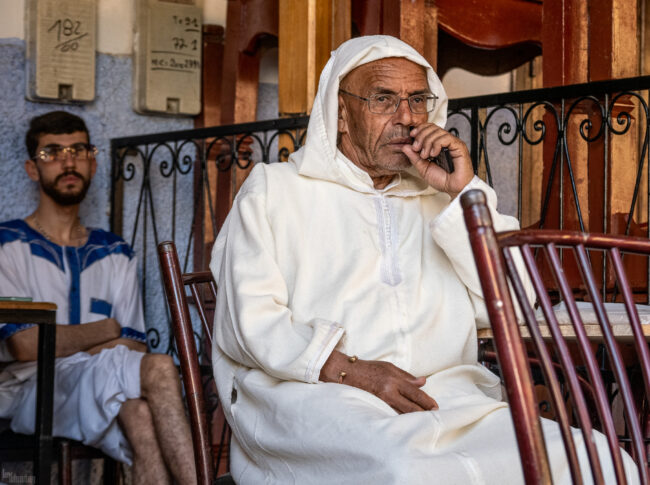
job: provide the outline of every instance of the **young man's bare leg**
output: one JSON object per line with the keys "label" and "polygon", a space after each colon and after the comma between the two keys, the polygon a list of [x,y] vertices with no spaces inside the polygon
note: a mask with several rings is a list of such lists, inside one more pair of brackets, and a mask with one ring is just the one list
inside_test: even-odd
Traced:
{"label": "young man's bare leg", "polygon": [[183,403],[179,375],[171,357],[161,354],[148,354],[143,357],[141,368],[141,384],[142,396],[148,403],[162,455],[173,477],[178,484],[188,485],[196,483],[196,475],[194,454],[189,423],[185,414],[185,408]]}
{"label": "young man's bare leg", "polygon": [[164,485],[171,483],[171,478],[165,464],[158,442],[151,413],[147,402],[142,399],[132,399],[124,402],[120,410],[118,418],[124,432],[133,450],[133,483],[137,485],[159,484]]}

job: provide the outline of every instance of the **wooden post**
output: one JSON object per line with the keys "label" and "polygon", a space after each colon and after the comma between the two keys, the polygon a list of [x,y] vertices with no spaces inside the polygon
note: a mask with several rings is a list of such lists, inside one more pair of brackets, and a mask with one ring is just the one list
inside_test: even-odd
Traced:
{"label": "wooden post", "polygon": [[[291,117],[304,115],[310,113],[317,90],[321,72],[330,57],[330,52],[351,37],[351,0],[279,0],[279,29],[281,33],[279,40],[278,65],[278,105],[280,117]],[[290,152],[294,151],[293,142],[288,135],[281,135],[278,141],[279,149],[285,148]]]}
{"label": "wooden post", "polygon": [[[589,3],[590,33],[590,44],[589,59],[591,81],[637,76],[639,72],[639,53],[637,31],[637,0],[601,0]],[[594,187],[590,192],[592,200],[590,217],[594,220],[606,218],[608,227],[599,230],[622,232],[625,228],[625,216],[630,209],[640,153],[639,140],[639,129],[637,120],[639,107],[637,102],[630,98],[620,98],[613,108],[612,119],[620,111],[634,114],[629,131],[624,135],[611,135],[606,157],[610,160],[608,179],[600,183],[599,191],[599,180],[593,180]],[[590,145],[590,166],[594,160],[602,167],[603,161],[604,146],[599,143]],[[602,193],[607,192],[606,204],[603,204]],[[637,216],[643,216],[643,212],[637,212]],[[642,208],[642,203],[637,207]]]}
{"label": "wooden post", "polygon": [[422,54],[424,53],[425,39],[425,21],[427,17],[426,12],[425,0],[384,0],[383,5],[383,33],[394,36],[399,38],[413,47]]}
{"label": "wooden post", "polygon": [[[543,59],[543,82],[545,87],[588,82],[588,46],[588,5],[582,0],[550,0],[543,3],[542,39]],[[578,185],[578,199],[584,201],[589,177],[582,176],[583,169],[587,169],[586,164],[577,162],[579,158],[586,160],[586,148],[583,143],[579,143],[580,138],[579,125],[585,116],[573,115],[566,127],[568,146],[575,177]],[[560,208],[559,197],[554,195],[550,199],[544,228],[560,228],[560,209],[564,218],[562,229],[579,229],[571,184],[565,183],[563,191],[564,206]],[[549,180],[557,140],[547,137],[544,141],[544,182]],[[556,126],[554,116],[547,112],[543,120],[552,132]],[[556,172],[553,194],[557,194],[559,189],[559,173]],[[581,203],[582,216],[587,216],[589,206]],[[568,171],[563,163],[563,179],[568,182]],[[545,197],[547,187],[543,186],[542,197]],[[560,111],[560,105],[555,108]]]}
{"label": "wooden post", "polygon": [[[522,153],[521,210],[521,227],[524,228],[532,225],[539,220],[542,199],[543,161],[543,151],[542,146],[529,144],[524,141],[521,148]],[[515,70],[514,91],[521,91],[542,88],[542,79],[541,72],[542,60],[540,55]],[[534,111],[533,120],[541,119],[544,114],[544,107],[537,107]],[[527,130],[532,131],[532,122],[528,122]],[[524,113],[532,105],[527,105],[523,109]]]}
{"label": "wooden post", "polygon": [[279,87],[278,98],[280,117],[304,115],[310,112],[317,89],[320,73],[330,56],[330,52],[335,49],[343,42],[351,37],[351,11],[350,0],[279,0],[279,29],[281,33],[279,40],[278,65]]}
{"label": "wooden post", "polygon": [[[265,36],[278,37],[278,17],[277,2],[270,0],[229,0],[227,8],[227,20],[223,59],[223,68],[221,82],[221,125],[254,121],[256,117],[257,99],[259,79],[260,52],[257,42]],[[218,172],[216,185],[212,186],[216,203],[215,212],[217,231],[221,227],[230,209],[234,195],[251,169],[242,170],[233,167],[232,171]],[[239,150],[247,150],[248,146],[243,142]],[[231,148],[223,146],[224,151]]]}
{"label": "wooden post", "polygon": [[[201,165],[201,160],[195,161],[194,176],[195,223],[192,229],[195,243],[194,248],[194,269],[206,269],[216,230],[213,226],[211,215],[216,211],[214,188],[217,183],[217,172],[215,164],[217,150],[212,150],[206,157],[206,169],[204,174]],[[199,128],[219,125],[221,121],[221,74],[223,66],[224,34],[224,27],[216,25],[203,25],[203,39],[202,112],[195,118],[194,123],[195,128]],[[211,201],[207,198],[205,190],[206,182],[211,188]]]}
{"label": "wooden post", "polygon": [[[546,87],[638,75],[637,0],[602,0],[591,2],[579,0],[550,0],[543,3],[543,79]],[[625,136],[610,136],[606,155],[604,142],[600,141],[587,143],[580,135],[580,124],[590,118],[593,124],[592,137],[602,121],[599,114],[585,101],[577,115],[572,116],[566,127],[569,152],[586,231],[619,231],[620,222],[615,214],[629,212],[638,154],[638,130],[635,121]],[[565,229],[579,229],[571,188],[565,184],[564,194],[565,206],[563,212]],[[544,179],[548,178],[555,140],[547,140],[545,144],[545,160]],[[556,200],[551,200],[551,217],[545,227],[558,227],[559,207]],[[618,110],[633,111],[634,106],[629,99],[621,99],[613,109],[615,114]],[[607,180],[603,180],[605,155],[609,161]],[[544,120],[553,123],[548,115]],[[568,171],[564,175],[568,181]]]}
{"label": "wooden post", "polygon": [[[620,215],[628,212],[633,192],[636,163],[638,159],[638,129],[634,120],[626,135],[609,135],[597,105],[586,99],[577,106],[564,128],[583,224],[580,228],[572,187],[569,183],[567,164],[563,164],[564,187],[562,191],[565,203],[560,207],[557,195],[551,195],[548,217],[545,222],[546,228],[579,229],[592,232],[609,232],[622,233],[625,221]],[[580,0],[550,0],[543,3],[543,79],[546,87],[637,75],[638,71],[637,0],[602,0],[587,2]],[[544,143],[544,180],[548,180],[556,141],[547,139]],[[620,99],[613,107],[613,120],[619,110],[635,113],[630,99]],[[575,288],[581,287],[581,280],[576,269],[569,265],[566,272]],[[605,135],[592,142],[585,140],[585,136],[593,138],[602,126]],[[593,256],[594,268],[602,268],[600,256]],[[543,117],[548,126],[554,126],[551,115]],[[556,186],[552,194],[557,194],[559,174],[556,172]],[[587,120],[591,122],[591,129],[585,129]],[[570,106],[571,100],[565,107],[566,112]]]}

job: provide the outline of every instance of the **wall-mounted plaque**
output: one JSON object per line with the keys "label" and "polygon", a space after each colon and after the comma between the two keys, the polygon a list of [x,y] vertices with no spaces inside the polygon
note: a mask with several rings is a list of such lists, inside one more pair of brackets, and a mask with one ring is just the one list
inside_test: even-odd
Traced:
{"label": "wall-mounted plaque", "polygon": [[138,0],[136,12],[134,106],[136,111],[142,113],[156,112],[169,114],[196,115],[201,109],[202,22],[201,9],[192,5],[172,3],[156,0]]}
{"label": "wall-mounted plaque", "polygon": [[40,100],[51,102],[84,102],[93,101],[95,94],[96,8],[96,0],[28,0],[26,30],[27,46],[26,50],[27,64],[27,99]]}

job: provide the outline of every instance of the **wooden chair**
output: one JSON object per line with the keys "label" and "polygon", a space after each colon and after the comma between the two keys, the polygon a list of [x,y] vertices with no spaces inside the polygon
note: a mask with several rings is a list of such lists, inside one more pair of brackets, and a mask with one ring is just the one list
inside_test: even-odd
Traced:
{"label": "wooden chair", "polygon": [[[227,467],[227,460],[223,468],[221,459],[228,456],[227,451],[230,435],[230,429],[224,417],[221,407],[217,407],[216,423],[220,430],[220,441],[216,448],[217,460],[216,467],[214,462],[210,434],[206,419],[206,404],[199,361],[194,336],[191,318],[185,286],[189,287],[191,294],[191,301],[195,304],[209,349],[212,344],[212,317],[206,303],[210,301],[215,302],[217,287],[210,272],[201,272],[181,274],[177,252],[173,242],[163,242],[158,245],[158,251],[163,282],[171,316],[172,328],[176,343],[190,419],[198,481],[200,485],[217,483],[222,485],[235,484],[230,475],[226,474],[217,478],[215,472]],[[210,379],[213,372],[209,369]]]}
{"label": "wooden chair", "polygon": [[[116,484],[120,475],[120,463],[107,456],[98,449],[85,445],[80,442],[63,438],[54,438],[53,447],[57,455],[58,469],[58,484],[63,485],[71,485],[79,481],[73,481],[72,468],[72,461],[78,459],[103,459],[104,463],[102,484]],[[12,462],[34,462],[36,435],[27,435],[19,433],[15,433],[8,428],[10,420],[0,420],[0,428],[7,426],[0,433],[0,470],[3,463]]]}
{"label": "wooden chair", "polygon": [[[606,437],[618,484],[626,484],[620,447],[624,446],[636,462],[641,483],[650,483],[644,433],[647,429],[647,407],[650,394],[650,354],[625,268],[632,261],[637,265],[639,256],[629,257],[628,253],[650,256],[650,240],[620,236],[544,230],[527,230],[495,234],[483,192],[475,190],[463,194],[461,201],[488,312],[501,373],[506,389],[527,484],[552,483],[535,395],[529,356],[521,334],[526,334],[542,373],[561,432],[574,484],[582,482],[571,425],[581,429],[595,483],[604,483],[599,459],[592,436],[592,427],[599,429]],[[552,274],[555,280],[556,298],[564,303],[571,324],[558,324],[558,312],[545,285],[543,274]],[[604,300],[623,300],[626,322],[613,325],[605,309]],[[593,308],[595,323],[586,324],[575,300],[576,293],[581,293]],[[580,292],[569,285],[565,271],[567,267],[578,267],[584,284]],[[527,276],[531,280],[541,309],[537,314],[528,299],[522,282]],[[520,305],[525,325],[519,326],[508,284]],[[619,396],[624,415],[617,419],[611,407],[613,394]],[[527,275],[519,274],[515,265],[520,250]],[[618,437],[615,426],[624,422],[626,437]],[[630,368],[636,369],[637,382],[630,382]],[[626,352],[632,352],[631,366],[626,368]],[[611,375],[612,381],[609,385],[603,378],[603,370]],[[594,275],[594,270],[601,273],[599,280]],[[599,337],[600,345],[593,341]]]}
{"label": "wooden chair", "polygon": [[9,429],[10,420],[0,419],[0,464],[8,462],[33,462],[33,475],[39,483],[50,484],[51,464],[53,452],[57,450],[59,479],[61,485],[72,485],[71,463],[73,459],[81,459],[104,458],[104,484],[115,484],[119,473],[119,463],[107,456],[97,449],[84,445],[78,441],[52,437],[52,422],[53,418],[52,401],[54,377],[54,361],[56,304],[48,302],[18,301],[8,299],[0,301],[0,321],[7,321],[19,323],[35,323],[39,325],[36,417],[36,432],[31,435],[15,433]]}

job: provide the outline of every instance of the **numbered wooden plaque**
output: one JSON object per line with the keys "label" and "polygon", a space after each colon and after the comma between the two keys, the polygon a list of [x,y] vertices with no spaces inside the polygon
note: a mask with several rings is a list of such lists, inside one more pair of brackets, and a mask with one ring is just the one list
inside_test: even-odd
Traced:
{"label": "numbered wooden plaque", "polygon": [[139,0],[137,4],[137,17],[135,55],[135,91],[134,102],[136,111],[143,113],[156,112],[177,115],[197,115],[201,109],[201,82],[202,12],[200,8],[192,5],[172,3],[156,0]]}
{"label": "numbered wooden plaque", "polygon": [[96,0],[29,0],[27,4],[27,95],[28,99],[67,102],[91,102],[95,96],[96,7]]}

